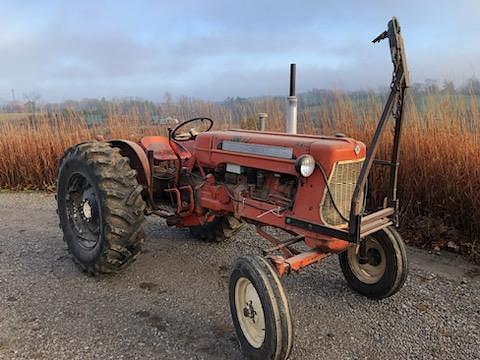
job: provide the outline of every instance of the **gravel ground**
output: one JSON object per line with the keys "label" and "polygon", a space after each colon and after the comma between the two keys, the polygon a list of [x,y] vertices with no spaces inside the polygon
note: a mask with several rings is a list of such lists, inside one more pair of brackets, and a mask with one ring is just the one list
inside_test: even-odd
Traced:
{"label": "gravel ground", "polygon": [[[79,272],[70,259],[58,228],[53,196],[44,194],[0,194],[0,359],[242,359],[228,310],[227,285],[230,266],[237,255],[260,252],[262,243],[248,227],[233,239],[222,244],[205,244],[192,239],[187,231],[167,228],[160,219],[150,218],[146,226],[147,238],[143,253],[133,265],[122,274],[97,278],[88,277]],[[297,274],[285,278],[284,283],[289,299],[295,326],[294,359],[480,359],[480,269],[451,254],[433,255],[414,249],[409,249],[411,271],[405,287],[396,295],[380,302],[368,300],[350,291],[341,274],[336,258],[332,257]]]}

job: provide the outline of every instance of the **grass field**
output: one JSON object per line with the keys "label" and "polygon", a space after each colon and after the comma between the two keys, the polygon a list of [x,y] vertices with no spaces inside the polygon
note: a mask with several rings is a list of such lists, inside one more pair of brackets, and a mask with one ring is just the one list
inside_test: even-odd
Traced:
{"label": "grass field", "polygon": [[19,120],[23,120],[21,119],[29,118],[27,117],[33,114],[29,113],[1,113],[0,111],[0,121]]}
{"label": "grass field", "polygon": [[[405,127],[402,141],[399,191],[402,207],[402,224],[411,241],[420,245],[435,248],[450,247],[479,259],[480,235],[480,110],[477,96],[439,95],[432,94],[421,99],[421,103],[412,97],[407,98],[405,113]],[[102,124],[87,126],[84,114],[74,111],[42,113],[29,117],[29,121],[0,121],[0,188],[17,190],[28,189],[54,190],[58,160],[66,148],[81,141],[92,139],[100,133],[107,138],[124,138],[135,140],[143,135],[165,133],[165,127],[153,124],[151,112],[137,106],[127,109],[111,105]],[[326,106],[304,107],[299,113],[299,132],[311,134],[330,134],[341,131],[368,144],[383,107],[382,97],[371,95],[360,102],[338,92]],[[184,99],[158,109],[159,115],[169,115],[182,120],[197,116],[209,116],[216,120],[218,128],[239,127],[256,128],[256,112],[267,112],[269,116],[267,126],[269,130],[283,130],[285,119],[285,102],[273,99],[264,99],[241,102],[233,106]],[[370,179],[370,198],[380,203],[385,195],[386,173],[374,171]],[[379,158],[387,158],[392,138],[391,131],[386,131],[379,154]]]}

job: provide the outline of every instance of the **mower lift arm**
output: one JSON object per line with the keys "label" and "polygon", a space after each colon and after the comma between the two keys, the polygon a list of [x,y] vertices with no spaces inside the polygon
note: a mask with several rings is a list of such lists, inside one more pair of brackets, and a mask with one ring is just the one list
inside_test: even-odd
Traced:
{"label": "mower lift arm", "polygon": [[[399,149],[403,116],[403,110],[405,90],[409,85],[409,76],[407,67],[403,41],[398,21],[395,17],[387,23],[389,28],[371,42],[375,43],[388,38],[393,66],[393,72],[390,93],[374,134],[372,141],[368,149],[365,161],[360,172],[352,198],[349,221],[349,236],[351,241],[360,244],[361,238],[370,233],[377,231],[389,225],[398,225],[398,217],[399,207],[397,195]],[[390,166],[390,179],[387,200],[387,208],[371,214],[362,218],[362,191],[366,185],[371,168],[374,163]],[[380,139],[391,114],[395,120],[395,125],[391,161],[375,160],[375,156],[377,151]]]}

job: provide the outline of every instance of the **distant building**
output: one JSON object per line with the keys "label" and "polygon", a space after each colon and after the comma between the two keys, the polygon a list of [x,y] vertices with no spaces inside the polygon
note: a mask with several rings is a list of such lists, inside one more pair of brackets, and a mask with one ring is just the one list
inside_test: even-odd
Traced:
{"label": "distant building", "polygon": [[153,124],[160,125],[176,125],[180,122],[178,120],[174,118],[169,116],[164,118],[162,118],[158,115],[152,115],[152,120]]}

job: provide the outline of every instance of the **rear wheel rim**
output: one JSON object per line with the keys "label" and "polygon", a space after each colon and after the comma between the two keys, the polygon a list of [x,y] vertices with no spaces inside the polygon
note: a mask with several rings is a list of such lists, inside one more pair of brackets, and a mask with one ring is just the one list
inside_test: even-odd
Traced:
{"label": "rear wheel rim", "polygon": [[257,291],[251,281],[244,277],[240,277],[235,286],[235,302],[236,314],[243,334],[251,346],[255,348],[260,348],[264,342],[265,338],[265,317],[263,307]]}
{"label": "rear wheel rim", "polygon": [[100,214],[96,191],[92,185],[83,174],[77,173],[73,173],[68,182],[66,197],[66,211],[70,227],[76,236],[80,245],[87,249],[92,249],[96,247],[100,239]]}
{"label": "rear wheel rim", "polygon": [[385,251],[379,241],[372,237],[368,237],[364,239],[366,248],[366,252],[368,256],[368,262],[364,264],[360,263],[358,255],[355,247],[350,247],[347,251],[347,256],[351,271],[355,276],[358,279],[362,282],[368,284],[374,284],[379,282],[385,274],[386,268],[386,256]]}

